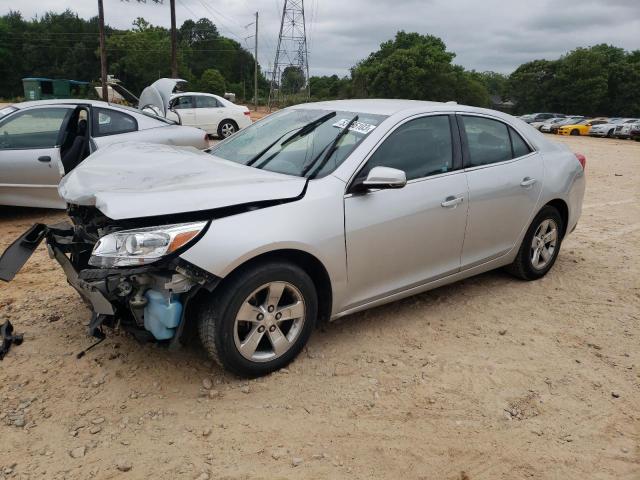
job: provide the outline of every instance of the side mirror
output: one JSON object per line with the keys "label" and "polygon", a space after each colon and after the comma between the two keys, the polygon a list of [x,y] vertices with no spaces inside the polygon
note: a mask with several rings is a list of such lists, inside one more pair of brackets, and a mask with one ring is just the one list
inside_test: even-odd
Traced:
{"label": "side mirror", "polygon": [[398,169],[387,167],[379,166],[371,169],[365,179],[355,183],[352,188],[352,191],[361,192],[372,189],[386,189],[401,188],[405,186],[407,182],[406,175],[404,171]]}

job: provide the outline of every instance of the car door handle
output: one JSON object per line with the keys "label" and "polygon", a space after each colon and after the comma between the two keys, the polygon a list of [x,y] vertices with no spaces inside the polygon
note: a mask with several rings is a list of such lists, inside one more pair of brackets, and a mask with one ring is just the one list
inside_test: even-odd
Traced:
{"label": "car door handle", "polygon": [[442,207],[447,208],[452,208],[463,202],[464,198],[462,197],[448,196],[441,204]]}
{"label": "car door handle", "polygon": [[536,179],[528,177],[525,177],[520,184],[520,186],[526,188],[531,186],[535,184],[537,181]]}
{"label": "car door handle", "polygon": [[38,157],[38,161],[43,162],[51,162],[51,158],[52,157],[44,155],[46,156],[42,156]]}

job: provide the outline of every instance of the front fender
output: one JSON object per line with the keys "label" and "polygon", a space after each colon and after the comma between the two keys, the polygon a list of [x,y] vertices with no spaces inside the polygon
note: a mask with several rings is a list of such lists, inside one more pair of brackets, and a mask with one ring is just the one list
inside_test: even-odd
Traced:
{"label": "front fender", "polygon": [[[224,278],[244,263],[262,254],[283,250],[298,250],[312,255],[322,263],[328,273],[334,292],[343,292],[347,281],[345,244],[344,237],[344,209],[343,205],[344,183],[333,176],[309,182],[305,196],[295,201],[212,220],[211,226],[203,237],[193,246],[180,255],[183,259],[218,277]],[[334,297],[334,304],[341,299]]]}

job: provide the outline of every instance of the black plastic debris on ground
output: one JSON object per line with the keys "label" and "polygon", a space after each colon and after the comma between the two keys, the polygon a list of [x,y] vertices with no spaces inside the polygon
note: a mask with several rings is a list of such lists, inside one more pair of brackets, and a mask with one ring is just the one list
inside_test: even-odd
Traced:
{"label": "black plastic debris on ground", "polygon": [[17,346],[23,343],[23,334],[13,334],[13,327],[10,321],[7,321],[0,325],[0,338],[2,342],[0,346],[0,360],[2,360],[9,350],[13,343]]}

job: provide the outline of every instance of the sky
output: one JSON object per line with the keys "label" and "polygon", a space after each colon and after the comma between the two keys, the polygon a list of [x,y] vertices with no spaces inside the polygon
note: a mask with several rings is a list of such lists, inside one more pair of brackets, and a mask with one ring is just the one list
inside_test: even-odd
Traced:
{"label": "sky", "polygon": [[[509,73],[522,63],[536,59],[555,59],[576,47],[607,43],[631,50],[640,49],[640,0],[582,0],[575,2],[555,0],[305,0],[310,71],[312,75],[346,75],[351,67],[377,49],[380,43],[392,38],[398,30],[437,35],[456,56],[454,62],[468,69],[487,70]],[[238,41],[252,51],[254,46],[253,30],[254,12],[259,11],[259,61],[265,71],[274,62],[283,0],[176,0],[178,27],[185,19],[207,17],[215,23],[222,34]],[[141,16],[151,23],[168,27],[170,22],[169,0],[164,0],[164,5],[156,5],[150,0],[141,5],[134,0],[104,0],[105,22],[116,28],[128,28],[136,17]],[[0,14],[8,13],[9,9],[19,10],[27,19],[52,10],[58,12],[68,8],[85,18],[97,15],[97,0],[24,0],[13,2],[1,0]]]}

